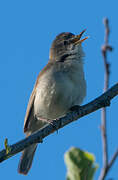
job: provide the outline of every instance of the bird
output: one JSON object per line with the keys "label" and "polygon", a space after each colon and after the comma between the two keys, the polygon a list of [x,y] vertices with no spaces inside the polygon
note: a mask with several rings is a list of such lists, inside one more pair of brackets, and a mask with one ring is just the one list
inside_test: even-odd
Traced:
{"label": "bird", "polygon": [[[55,120],[66,115],[72,107],[80,106],[84,99],[86,95],[86,83],[83,66],[84,62],[84,57],[85,55],[83,51],[82,44],[88,37],[81,39],[82,36],[85,31],[84,29],[80,34],[76,35],[69,32],[65,32],[58,34],[52,43],[49,54],[49,60],[47,64],[40,72],[35,83],[34,87],[29,100],[24,121],[24,132],[27,138],[30,135],[46,125],[46,124],[50,123],[51,120]],[[23,150],[21,158],[18,167],[18,172],[26,176],[32,165],[33,159],[37,146],[37,144],[33,144]]]}

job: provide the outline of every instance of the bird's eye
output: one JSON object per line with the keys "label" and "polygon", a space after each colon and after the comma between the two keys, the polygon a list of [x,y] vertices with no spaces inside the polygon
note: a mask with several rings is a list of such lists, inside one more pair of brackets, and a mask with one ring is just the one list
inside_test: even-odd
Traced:
{"label": "bird's eye", "polygon": [[64,45],[67,45],[69,43],[66,41],[64,41]]}

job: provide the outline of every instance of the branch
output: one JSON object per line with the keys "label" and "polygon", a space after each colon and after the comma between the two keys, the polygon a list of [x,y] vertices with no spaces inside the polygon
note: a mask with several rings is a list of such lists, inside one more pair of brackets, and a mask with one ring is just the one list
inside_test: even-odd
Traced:
{"label": "branch", "polygon": [[[1,162],[22,151],[27,147],[34,143],[41,143],[43,139],[52,133],[63,127],[68,124],[78,119],[99,109],[103,107],[108,106],[110,105],[110,101],[116,96],[118,95],[118,83],[117,83],[107,91],[97,98],[89,103],[80,107],[74,111],[70,112],[64,117],[59,119],[52,122],[52,124],[49,124],[44,127],[30,136],[18,142],[17,143],[10,146],[9,145],[9,150],[6,154],[6,149],[4,149],[1,151],[0,152],[0,162]],[[8,144],[7,145],[8,147]]]}
{"label": "branch", "polygon": [[[108,89],[109,83],[109,78],[110,72],[109,68],[110,70],[110,65],[107,60],[107,52],[111,49],[107,47],[111,47],[108,44],[110,30],[109,27],[109,22],[107,18],[104,19],[105,31],[105,37],[104,39],[105,43],[102,47],[102,52],[104,64],[105,73],[104,76],[104,88],[103,92],[104,92]],[[103,108],[101,114],[101,120],[102,124],[101,127],[103,128],[101,128],[103,147],[103,167],[102,171],[104,171],[104,173],[102,172],[103,175],[106,171],[106,170],[108,163],[108,147],[106,129],[107,129],[106,120],[106,108]],[[100,179],[102,180],[102,178]]]}
{"label": "branch", "polygon": [[108,172],[112,166],[118,156],[118,148],[115,153],[114,153],[112,158],[105,169],[102,169],[99,180],[104,180],[104,179],[106,176]]}
{"label": "branch", "polygon": [[[104,180],[104,179],[106,176],[109,170],[113,164],[115,160],[118,155],[118,149],[116,152],[113,156],[110,162],[108,164],[108,146],[107,139],[107,135],[106,131],[107,133],[106,116],[106,108],[104,108],[106,107],[102,108],[101,117],[101,123],[102,121],[101,130],[102,135],[103,149],[103,167],[100,174],[99,179],[100,180]],[[110,31],[109,26],[109,22],[107,18],[104,19],[105,31],[105,36],[104,40],[105,42],[103,46],[102,47],[102,52],[104,64],[105,73],[104,76],[104,88],[103,92],[106,92],[109,86],[110,67],[110,63],[109,65],[107,58],[107,53],[108,51],[112,51],[113,48],[108,44],[109,40],[109,35]]]}
{"label": "branch", "polygon": [[107,167],[107,171],[110,169],[118,156],[118,149],[117,149],[109,163]]}

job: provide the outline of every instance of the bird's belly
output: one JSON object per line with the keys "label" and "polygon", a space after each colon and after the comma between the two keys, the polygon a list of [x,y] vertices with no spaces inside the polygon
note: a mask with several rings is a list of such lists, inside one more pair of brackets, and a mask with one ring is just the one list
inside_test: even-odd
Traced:
{"label": "bird's belly", "polygon": [[42,84],[42,87],[38,88],[35,99],[34,106],[34,111],[36,116],[40,118],[51,119],[56,119],[65,115],[73,105],[75,105],[80,104],[83,99],[83,95],[81,99],[79,95],[83,94],[82,89],[83,89],[81,84],[76,86],[72,83],[72,81],[66,79],[60,82],[56,81],[51,84],[46,83]]}
{"label": "bird's belly", "polygon": [[36,116],[48,119],[55,119],[60,117],[64,115],[68,111],[69,107],[71,107],[72,100],[71,93],[71,88],[67,89],[67,87],[65,85],[60,87],[56,84],[49,88],[50,87],[44,87],[42,90],[42,88],[37,92],[34,104],[34,108]]}

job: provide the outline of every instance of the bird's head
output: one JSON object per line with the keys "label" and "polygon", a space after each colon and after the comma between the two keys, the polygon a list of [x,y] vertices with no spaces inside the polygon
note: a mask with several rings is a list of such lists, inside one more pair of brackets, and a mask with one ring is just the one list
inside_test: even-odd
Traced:
{"label": "bird's head", "polygon": [[71,33],[67,32],[62,33],[57,36],[56,37],[52,44],[50,51],[50,60],[53,61],[64,61],[70,59],[74,59],[76,55],[76,59],[78,59],[85,55],[84,54],[82,50],[81,43],[89,37],[85,37],[84,39],[81,39],[82,35],[85,31],[84,29],[79,35],[75,35]]}

